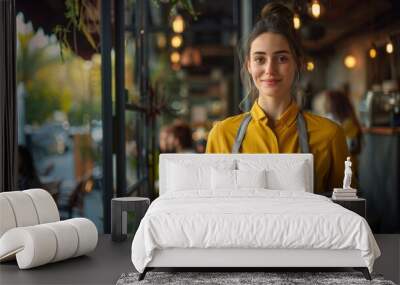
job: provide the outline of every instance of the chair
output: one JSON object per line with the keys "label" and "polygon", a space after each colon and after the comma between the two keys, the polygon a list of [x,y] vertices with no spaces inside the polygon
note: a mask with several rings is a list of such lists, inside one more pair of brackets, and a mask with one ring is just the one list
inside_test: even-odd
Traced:
{"label": "chair", "polygon": [[49,192],[42,189],[31,189],[23,191],[4,192],[0,193],[0,262],[16,259],[20,269],[27,269],[62,260],[86,254],[95,249],[98,239],[98,233],[96,227],[93,222],[85,218],[77,218],[61,221],[56,204]]}

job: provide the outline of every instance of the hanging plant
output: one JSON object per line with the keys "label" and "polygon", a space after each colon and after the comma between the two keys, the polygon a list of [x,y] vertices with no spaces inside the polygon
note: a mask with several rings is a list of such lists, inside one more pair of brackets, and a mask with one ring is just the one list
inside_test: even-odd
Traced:
{"label": "hanging plant", "polygon": [[[92,48],[97,52],[99,51],[99,44],[95,39],[96,35],[100,39],[100,0],[65,0],[66,11],[64,15],[67,20],[67,25],[56,25],[53,30],[59,42],[60,54],[61,59],[64,60],[64,49],[71,49],[71,47],[68,38],[71,32],[73,37],[73,51],[78,52],[77,35],[78,32],[82,33]],[[170,15],[173,16],[178,14],[178,9],[186,10],[190,15],[197,19],[197,14],[194,9],[192,0],[153,0],[156,4],[165,3],[170,3]]]}
{"label": "hanging plant", "polygon": [[197,19],[198,13],[195,12],[193,5],[192,0],[153,0],[156,4],[165,3],[169,4],[171,5],[170,12],[170,16],[174,16],[178,14],[178,8],[180,8],[187,11],[196,21]]}
{"label": "hanging plant", "polygon": [[67,24],[65,26],[61,25],[56,25],[53,30],[54,33],[58,39],[60,50],[60,56],[62,60],[64,59],[63,54],[64,49],[71,49],[68,39],[69,34],[72,33],[73,39],[73,49],[78,52],[77,36],[77,32],[82,33],[90,45],[94,50],[98,51],[99,45],[95,40],[94,35],[100,36],[100,20],[99,7],[98,5],[99,1],[83,0],[65,0],[66,11],[64,15],[67,20]]}

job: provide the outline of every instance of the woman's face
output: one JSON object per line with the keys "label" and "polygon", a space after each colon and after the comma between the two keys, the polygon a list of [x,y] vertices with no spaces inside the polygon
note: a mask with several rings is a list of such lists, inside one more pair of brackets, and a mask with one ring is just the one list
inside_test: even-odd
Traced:
{"label": "woman's face", "polygon": [[170,131],[166,129],[162,129],[160,132],[159,137],[159,144],[160,150],[162,153],[165,152],[170,152],[170,139],[171,135]]}
{"label": "woman's face", "polygon": [[268,32],[260,35],[251,43],[249,59],[247,63],[247,67],[260,96],[282,97],[286,96],[290,96],[292,84],[293,82],[296,70],[296,64],[288,43],[288,42],[284,36],[277,34]]}

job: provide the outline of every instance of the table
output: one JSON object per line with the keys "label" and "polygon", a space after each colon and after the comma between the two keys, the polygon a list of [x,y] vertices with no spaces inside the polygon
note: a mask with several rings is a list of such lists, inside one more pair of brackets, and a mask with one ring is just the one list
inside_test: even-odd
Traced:
{"label": "table", "polygon": [[364,218],[366,218],[366,200],[362,198],[353,198],[355,199],[348,200],[332,199],[333,202],[340,205],[345,208],[350,210],[356,213]]}
{"label": "table", "polygon": [[[113,198],[111,202],[111,225],[112,241],[122,241],[126,240],[128,232],[128,222],[133,222],[132,228],[130,233],[134,234],[139,226],[141,220],[144,216],[150,204],[150,199],[142,197],[122,197],[118,198]],[[133,214],[133,218],[129,219],[128,214],[129,212]]]}

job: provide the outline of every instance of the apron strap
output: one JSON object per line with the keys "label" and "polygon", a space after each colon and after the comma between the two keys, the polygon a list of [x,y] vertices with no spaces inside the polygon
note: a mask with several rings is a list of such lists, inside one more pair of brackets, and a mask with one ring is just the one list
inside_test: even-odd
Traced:
{"label": "apron strap", "polygon": [[297,117],[297,128],[299,137],[300,153],[310,153],[309,145],[309,141],[308,136],[306,124],[304,117],[301,111],[299,111]]}
{"label": "apron strap", "polygon": [[[303,114],[299,110],[297,117],[297,127],[299,138],[300,153],[310,153],[310,151],[308,141],[308,136],[306,124]],[[249,112],[248,114],[246,114],[239,127],[235,140],[232,151],[232,153],[239,153],[243,141],[247,130],[248,125],[250,122],[252,118]]]}
{"label": "apron strap", "polygon": [[249,112],[248,115],[247,113],[242,121],[237,133],[233,147],[232,152],[233,153],[239,153],[243,141],[247,130],[248,125],[250,122],[252,118],[250,114]]}

